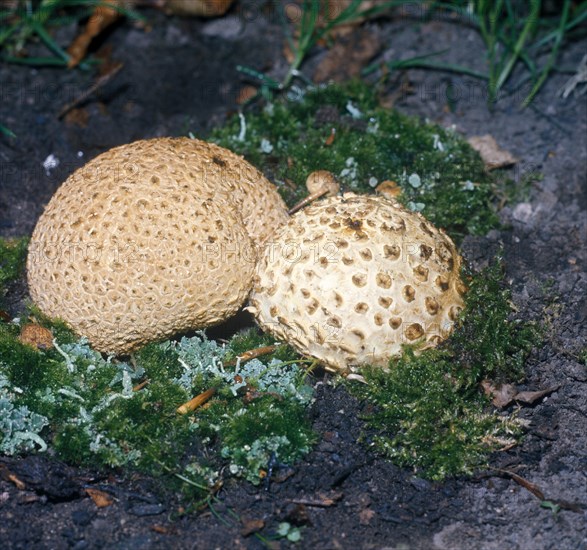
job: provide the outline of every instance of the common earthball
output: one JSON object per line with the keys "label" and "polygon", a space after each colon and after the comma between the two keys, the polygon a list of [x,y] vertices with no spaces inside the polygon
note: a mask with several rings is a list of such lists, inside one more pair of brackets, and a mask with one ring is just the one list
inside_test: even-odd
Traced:
{"label": "common earthball", "polygon": [[340,191],[340,186],[334,175],[330,172],[325,170],[319,170],[310,173],[306,180],[306,187],[309,193],[313,195],[323,192],[327,196],[334,196]]}
{"label": "common earthball", "polygon": [[27,270],[30,293],[35,304],[48,316],[61,318],[78,333],[87,337],[96,350],[117,354],[129,353],[146,342],[163,339],[177,333],[214,325],[233,315],[243,304],[251,288],[257,248],[274,230],[288,220],[286,207],[273,185],[256,169],[239,156],[217,145],[186,138],[160,138],[139,141],[112,149],[98,156],[72,174],[55,193],[38,222],[30,242]]}
{"label": "common earthball", "polygon": [[443,231],[436,228],[421,215],[408,210],[395,201],[378,196],[361,196],[348,193],[314,203],[291,217],[290,221],[278,230],[257,266],[249,309],[262,327],[290,344],[303,354],[315,357],[334,370],[346,371],[365,364],[387,367],[391,357],[401,354],[403,344],[420,344],[419,349],[435,346],[449,335],[463,305],[464,285],[460,277],[461,259],[452,241]]}

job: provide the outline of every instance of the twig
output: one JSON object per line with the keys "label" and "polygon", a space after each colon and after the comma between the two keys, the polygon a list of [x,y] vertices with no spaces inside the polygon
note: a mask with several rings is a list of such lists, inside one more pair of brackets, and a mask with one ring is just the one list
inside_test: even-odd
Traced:
{"label": "twig", "polygon": [[71,102],[65,105],[60,111],[56,117],[60,119],[77,106],[84,101],[101,87],[107,83],[120,71],[123,66],[123,63],[117,63],[109,72],[101,76],[86,90]]}
{"label": "twig", "polygon": [[211,388],[203,392],[184,404],[177,408],[177,412],[180,414],[186,414],[193,411],[197,408],[201,406],[211,398],[216,392],[216,388]]}
{"label": "twig", "polygon": [[312,202],[323,196],[329,192],[329,189],[324,188],[314,193],[309,195],[293,206],[288,212],[289,216],[293,214]]}
{"label": "twig", "polygon": [[264,355],[272,353],[278,348],[280,344],[271,345],[247,351],[238,356],[237,356],[236,360],[226,363],[225,366],[235,366],[238,360],[242,363],[258,357]]}

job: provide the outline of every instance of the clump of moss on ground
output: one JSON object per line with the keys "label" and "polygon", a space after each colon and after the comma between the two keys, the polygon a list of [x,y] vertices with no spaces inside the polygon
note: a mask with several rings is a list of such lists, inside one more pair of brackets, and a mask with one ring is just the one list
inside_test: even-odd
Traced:
{"label": "clump of moss on ground", "polygon": [[[199,334],[189,338],[145,346],[129,361],[106,358],[91,349],[85,340],[55,341],[56,348],[39,350],[19,342],[20,323],[0,323],[0,453],[11,455],[52,448],[59,457],[73,464],[120,467],[167,478],[166,487],[180,486],[190,498],[203,498],[226,475],[241,476],[254,483],[261,483],[272,460],[291,464],[309,450],[314,438],[306,413],[307,404],[312,398],[312,389],[304,383],[302,369],[295,363],[270,356],[224,368],[230,350]],[[177,407],[212,387],[216,394],[202,407],[191,414],[178,414]],[[235,349],[238,354],[242,343],[255,347],[266,342],[266,337],[257,332],[235,336]],[[282,346],[275,352],[279,356],[292,354]]]}
{"label": "clump of moss on ground", "polygon": [[372,192],[375,185],[386,180],[396,181],[403,193],[397,198],[413,210],[421,211],[428,219],[457,238],[467,234],[484,234],[498,223],[493,206],[495,183],[487,173],[478,154],[455,132],[405,116],[395,111],[378,107],[375,95],[365,84],[356,82],[342,86],[331,86],[309,90],[296,101],[279,101],[269,104],[259,113],[235,117],[224,127],[213,132],[210,138],[222,145],[242,154],[277,184],[289,205],[306,196],[305,179],[313,170],[324,169],[336,174],[346,191]]}
{"label": "clump of moss on ground", "polygon": [[5,298],[7,285],[19,277],[23,269],[25,263],[28,243],[28,238],[22,238],[18,239],[0,239],[0,306]]}
{"label": "clump of moss on ground", "polygon": [[498,261],[492,267],[470,279],[470,288],[465,298],[466,312],[452,335],[441,348],[415,355],[409,347],[401,358],[390,360],[389,373],[378,369],[365,369],[366,385],[348,385],[350,391],[375,406],[375,412],[365,416],[370,433],[365,439],[374,449],[402,465],[413,467],[423,475],[435,479],[442,479],[449,475],[466,474],[485,464],[491,451],[515,440],[521,429],[509,416],[502,416],[491,410],[489,399],[481,392],[481,382],[485,379],[496,381],[516,381],[523,377],[523,365],[528,354],[540,339],[536,327],[511,318],[510,292],[504,287],[500,265]]}

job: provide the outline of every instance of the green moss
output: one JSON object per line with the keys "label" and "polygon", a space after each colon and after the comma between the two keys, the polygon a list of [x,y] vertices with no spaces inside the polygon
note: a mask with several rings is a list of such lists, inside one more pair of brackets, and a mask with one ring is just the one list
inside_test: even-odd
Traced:
{"label": "green moss", "polygon": [[[20,328],[17,324],[0,325],[0,407],[5,413],[0,428],[0,447],[5,453],[13,454],[50,444],[59,457],[71,463],[96,466],[122,467],[166,478],[165,485],[173,488],[180,485],[189,498],[203,497],[210,486],[220,480],[224,470],[258,483],[262,469],[274,455],[281,462],[293,462],[309,449],[313,436],[305,411],[312,392],[304,383],[301,368],[273,357],[263,362],[255,359],[237,367],[225,368],[222,362],[227,354],[226,348],[206,339],[202,333],[190,338],[149,345],[138,352],[129,363],[105,357],[91,349],[83,339],[75,342],[57,342],[57,347],[49,350],[36,350],[17,341]],[[177,414],[178,407],[200,393],[211,388],[216,388],[216,394],[205,407],[192,414]],[[261,342],[267,337],[249,332],[235,339],[235,350],[256,338]]]}
{"label": "green moss", "polygon": [[7,285],[12,282],[20,276],[24,268],[28,243],[28,238],[12,239],[8,239],[0,238],[0,305],[4,299],[6,294]]}
{"label": "green moss", "polygon": [[[286,200],[290,205],[306,195],[304,180],[314,170],[325,169],[337,174],[346,191],[372,192],[375,183],[391,179],[400,185],[403,194],[398,198],[412,209],[422,211],[426,217],[457,238],[467,233],[481,234],[498,224],[493,205],[495,197],[495,181],[486,173],[479,155],[456,133],[376,106],[375,94],[365,85],[355,82],[344,86],[330,86],[309,91],[298,101],[276,102],[268,105],[259,113],[246,115],[246,132],[244,140],[239,140],[242,121],[236,117],[225,126],[213,132],[211,139],[242,154],[278,184]],[[326,144],[333,131],[335,139],[330,146]],[[291,189],[292,181],[298,189]]]}
{"label": "green moss", "polygon": [[391,361],[388,374],[380,369],[368,369],[364,372],[367,386],[348,385],[351,391],[375,406],[375,412],[365,417],[372,434],[365,438],[377,451],[403,465],[410,466],[431,479],[442,479],[448,475],[467,474],[486,463],[490,452],[521,431],[513,420],[492,412],[488,400],[481,391],[480,382],[485,379],[496,381],[520,379],[523,363],[532,348],[539,340],[538,330],[533,326],[511,319],[512,311],[509,292],[504,288],[500,264],[493,266],[472,278],[466,300],[466,312],[453,336],[439,349],[426,351],[417,356],[408,348],[402,357]]}

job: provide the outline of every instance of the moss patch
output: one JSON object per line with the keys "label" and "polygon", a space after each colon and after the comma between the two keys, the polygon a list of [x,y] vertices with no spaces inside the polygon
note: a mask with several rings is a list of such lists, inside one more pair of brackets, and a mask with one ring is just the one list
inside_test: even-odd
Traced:
{"label": "moss patch", "polygon": [[19,239],[0,239],[0,306],[6,295],[8,285],[20,276],[24,267],[27,252],[28,238],[23,238]]}
{"label": "moss patch", "polygon": [[485,379],[496,381],[516,381],[523,377],[523,366],[528,353],[539,340],[538,330],[533,326],[511,318],[510,293],[503,285],[500,264],[496,263],[470,280],[470,289],[466,296],[465,314],[451,337],[439,349],[426,351],[417,357],[409,347],[401,358],[390,361],[389,374],[377,369],[367,369],[364,373],[367,385],[348,384],[350,391],[375,406],[375,412],[364,416],[371,434],[363,438],[380,453],[433,479],[442,479],[448,475],[469,474],[476,468],[485,465],[490,452],[515,441],[512,437],[520,435],[521,429],[512,418],[493,412],[488,398],[481,393],[480,384]]}
{"label": "moss patch", "polygon": [[[183,485],[191,497],[204,495],[223,479],[223,470],[257,484],[262,480],[271,460],[291,464],[309,450],[314,438],[306,414],[306,406],[312,397],[312,389],[304,384],[303,372],[296,363],[285,363],[276,357],[252,360],[230,368],[222,364],[229,350],[201,334],[175,342],[148,345],[129,362],[106,358],[91,349],[84,340],[59,344],[52,350],[36,350],[17,341],[19,327],[15,323],[0,325],[0,407],[3,412],[0,428],[0,450],[7,455],[44,449],[50,444],[61,458],[75,464],[124,467],[157,476],[162,475]],[[211,387],[217,391],[214,397],[194,414],[178,414],[177,407]],[[255,344],[253,334],[244,337],[251,346]]]}
{"label": "moss patch", "polygon": [[483,234],[498,223],[494,210],[496,183],[486,172],[479,156],[457,133],[407,117],[395,111],[378,107],[374,93],[364,84],[356,82],[343,86],[332,86],[309,91],[295,101],[270,103],[259,113],[234,118],[224,127],[213,132],[210,138],[220,144],[242,154],[278,184],[286,200],[290,205],[307,195],[304,182],[313,170],[326,169],[338,176],[345,190],[362,193],[372,192],[375,185],[386,180],[396,181],[403,193],[397,198],[413,210],[420,211],[436,225],[445,229],[455,238],[468,234]]}

